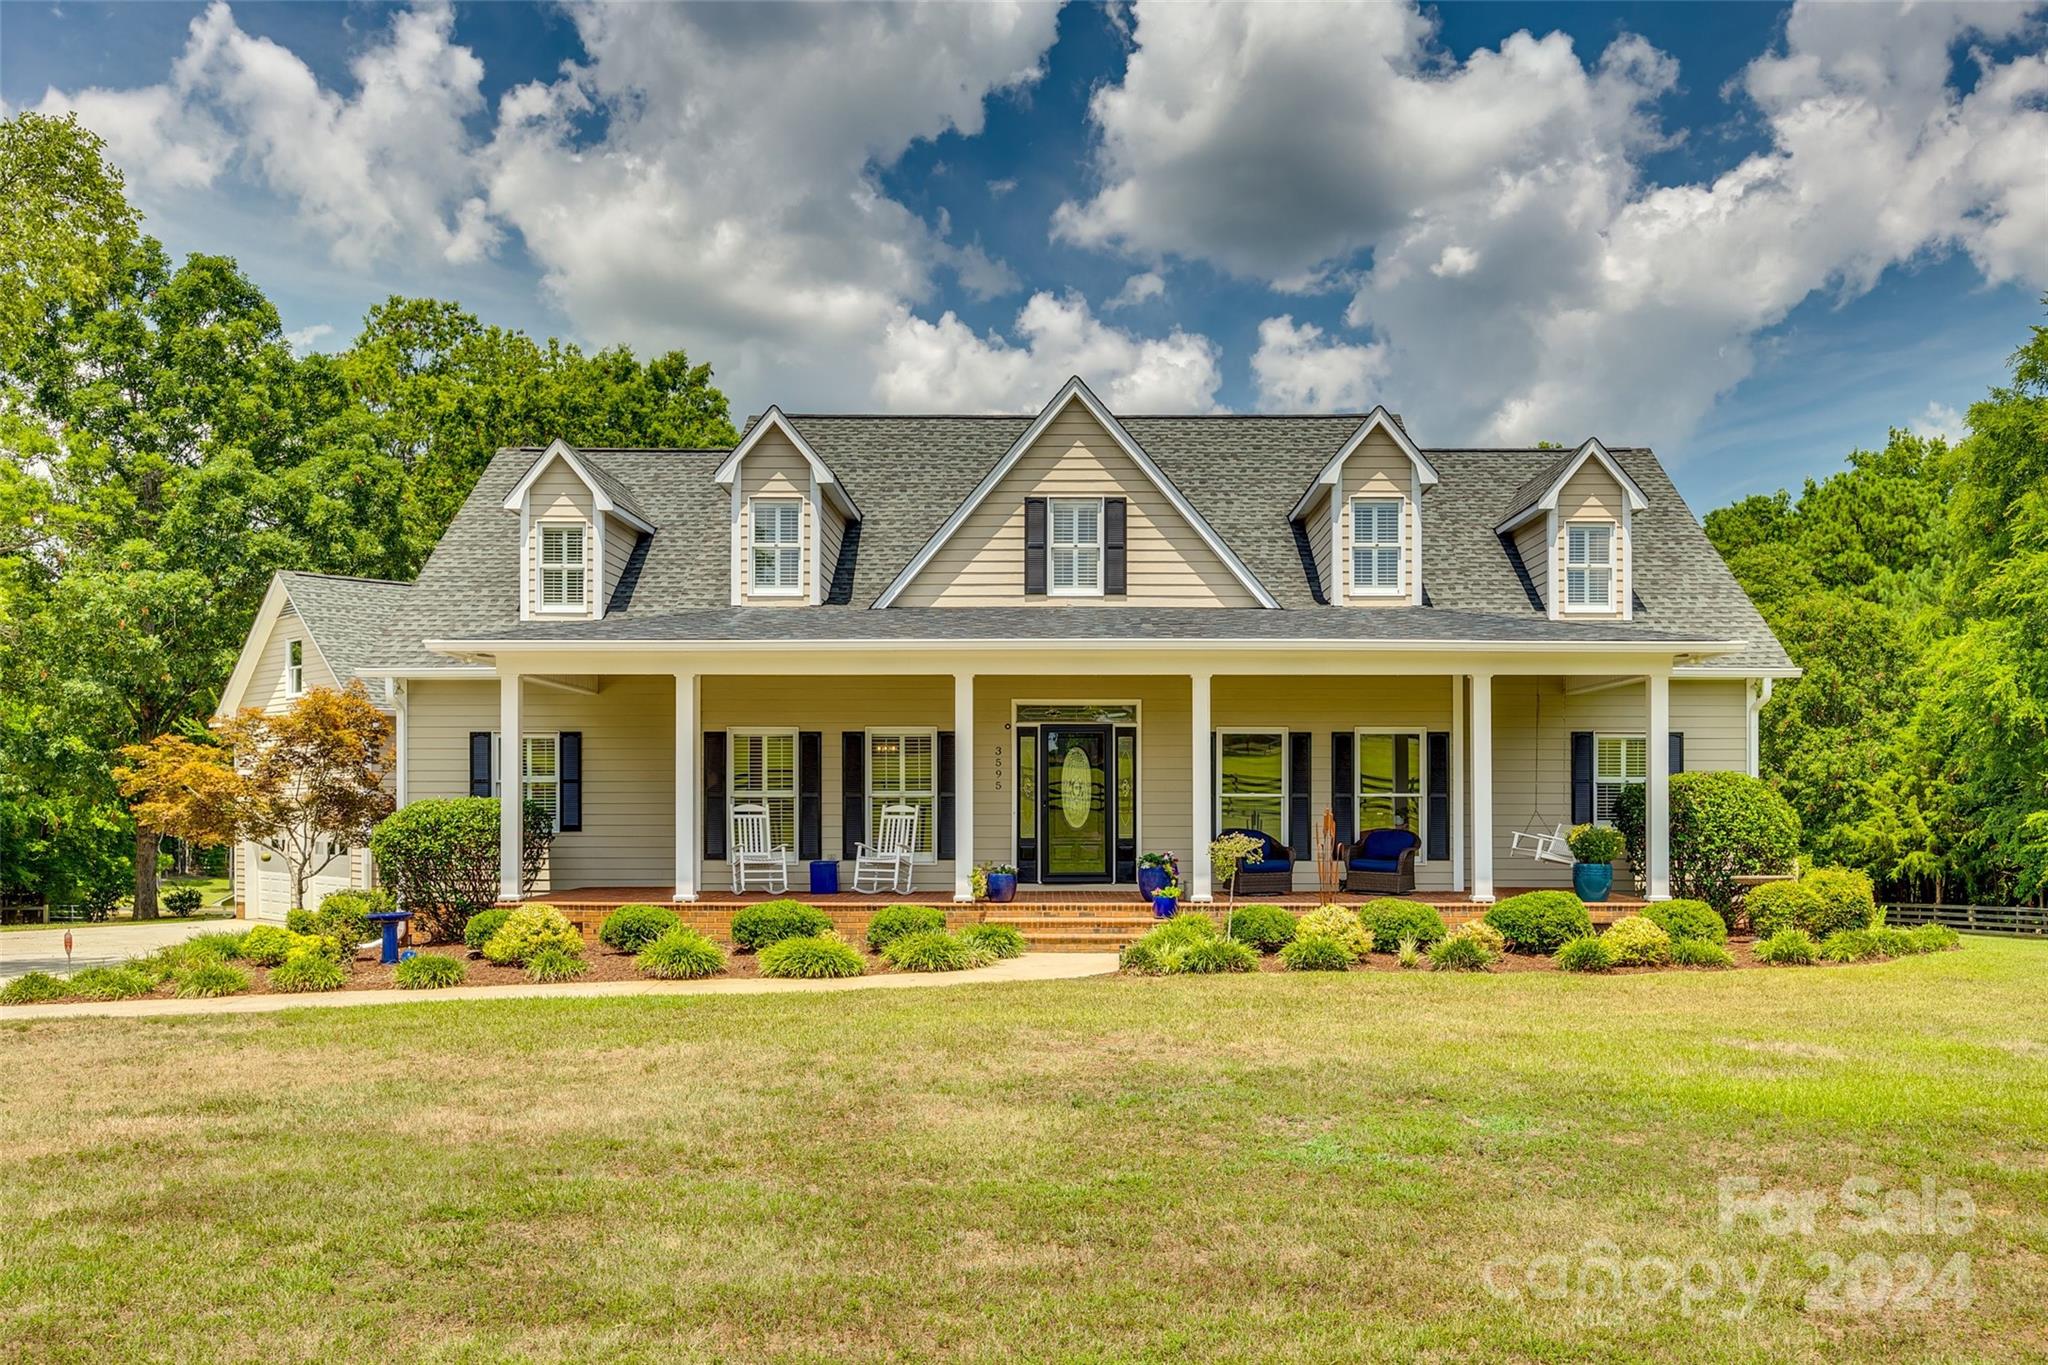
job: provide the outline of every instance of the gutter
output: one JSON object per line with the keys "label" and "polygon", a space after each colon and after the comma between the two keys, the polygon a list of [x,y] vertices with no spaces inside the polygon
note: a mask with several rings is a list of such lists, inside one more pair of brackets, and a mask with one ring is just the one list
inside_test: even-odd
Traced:
{"label": "gutter", "polygon": [[[570,649],[631,653],[688,651],[710,653],[736,653],[880,650],[928,652],[974,647],[1032,650],[1114,650],[1152,653],[1197,649],[1232,654],[1311,649],[1413,653],[1460,651],[1479,653],[1605,653],[1714,656],[1740,651],[1742,641],[1685,641],[1486,642],[1467,639],[1403,640],[1292,638],[1277,640],[1237,640],[1202,637],[1142,639],[1066,638],[1031,640],[974,637],[940,638],[890,638],[866,639],[729,640],[717,639],[632,640],[428,639],[423,642],[428,651],[457,657],[509,653],[547,653]],[[451,670],[438,670],[420,676],[449,676]],[[374,676],[407,676],[366,671]]]}

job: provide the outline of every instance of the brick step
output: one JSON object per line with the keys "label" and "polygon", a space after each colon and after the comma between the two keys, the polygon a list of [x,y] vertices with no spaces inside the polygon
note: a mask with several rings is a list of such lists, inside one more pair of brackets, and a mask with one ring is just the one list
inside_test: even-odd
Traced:
{"label": "brick step", "polygon": [[1136,931],[1120,935],[1103,934],[1046,933],[1025,935],[1027,950],[1033,952],[1106,952],[1119,950],[1140,936]]}
{"label": "brick step", "polygon": [[1008,925],[1028,935],[1033,932],[1141,932],[1159,922],[1153,916],[1102,916],[1086,918],[1065,918],[1030,916],[988,916],[984,922]]}
{"label": "brick step", "polygon": [[1068,905],[1015,902],[1004,904],[992,904],[985,907],[984,916],[990,919],[1019,918],[1042,918],[1063,920],[1152,916],[1151,903],[1132,898],[1131,900]]}

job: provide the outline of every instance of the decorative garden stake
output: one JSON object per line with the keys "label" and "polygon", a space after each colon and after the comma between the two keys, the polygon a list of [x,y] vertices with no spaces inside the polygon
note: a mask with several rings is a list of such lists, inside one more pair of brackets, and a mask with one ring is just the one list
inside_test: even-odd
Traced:
{"label": "decorative garden stake", "polygon": [[73,947],[73,941],[72,932],[68,929],[64,933],[63,944],[67,960],[67,971],[71,965]]}

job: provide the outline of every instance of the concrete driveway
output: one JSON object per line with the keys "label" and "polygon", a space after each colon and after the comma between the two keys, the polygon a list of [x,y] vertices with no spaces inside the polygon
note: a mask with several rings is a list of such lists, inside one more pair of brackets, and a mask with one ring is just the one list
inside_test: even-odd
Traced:
{"label": "concrete driveway", "polygon": [[[38,970],[58,974],[91,966],[115,964],[207,931],[247,927],[231,919],[213,918],[122,923],[57,925],[49,928],[0,933],[0,981]],[[68,968],[62,940],[68,927],[73,934],[73,951]]]}

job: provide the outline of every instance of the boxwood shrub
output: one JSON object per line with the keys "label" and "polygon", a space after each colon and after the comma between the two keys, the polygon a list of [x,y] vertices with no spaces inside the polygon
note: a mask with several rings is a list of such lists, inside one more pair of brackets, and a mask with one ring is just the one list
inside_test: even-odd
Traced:
{"label": "boxwood shrub", "polygon": [[193,966],[176,977],[176,995],[181,998],[215,998],[243,993],[249,989],[250,981],[246,972],[224,961],[212,959]]}
{"label": "boxwood shrub", "polygon": [[599,928],[598,939],[606,946],[625,952],[637,952],[681,926],[681,921],[672,909],[649,904],[629,904],[619,908],[606,917]]}
{"label": "boxwood shrub", "polygon": [[944,933],[946,926],[944,913],[936,908],[918,905],[891,905],[875,913],[867,927],[866,940],[869,951],[881,953],[896,939],[915,934]]}
{"label": "boxwood shrub", "polygon": [[924,972],[943,972],[963,970],[985,966],[995,960],[993,954],[941,929],[929,929],[900,935],[890,939],[882,951],[883,958],[899,970]]}
{"label": "boxwood shrub", "polygon": [[1734,966],[1734,958],[1723,944],[1704,939],[1692,938],[1675,938],[1671,945],[1671,960],[1674,965],[1711,968],[1728,968]]}
{"label": "boxwood shrub", "polygon": [[1664,930],[1674,943],[1689,940],[1720,944],[1727,940],[1727,927],[1720,914],[1703,901],[1688,899],[1675,899],[1669,901],[1653,903],[1641,911],[1641,916]]}
{"label": "boxwood shrub", "polygon": [[506,923],[512,912],[510,908],[494,908],[481,911],[469,917],[463,929],[462,940],[469,951],[480,955],[492,936]]}
{"label": "boxwood shrub", "polygon": [[273,925],[259,925],[246,932],[240,947],[240,955],[242,959],[258,966],[271,967],[281,964],[302,936],[286,928]]}
{"label": "boxwood shrub", "polygon": [[1395,897],[1384,897],[1369,902],[1358,910],[1359,919],[1371,932],[1374,945],[1380,951],[1395,951],[1403,940],[1412,938],[1418,948],[1426,950],[1446,936],[1448,929],[1439,911],[1429,904]]}
{"label": "boxwood shrub", "polygon": [[580,933],[560,911],[549,905],[530,904],[519,906],[484,944],[483,955],[497,965],[529,965],[536,955],[548,949],[556,949],[567,955],[581,959],[583,946]]}
{"label": "boxwood shrub", "polygon": [[417,953],[397,963],[394,974],[396,986],[403,989],[429,990],[457,986],[466,981],[467,963],[461,958],[439,953]]}
{"label": "boxwood shrub", "polygon": [[69,993],[69,987],[63,979],[42,971],[31,971],[13,980],[0,990],[0,1005],[39,1003],[57,999]]}
{"label": "boxwood shrub", "polygon": [[1297,936],[1296,917],[1279,906],[1254,904],[1235,909],[1229,917],[1230,936],[1249,945],[1262,954],[1278,952]]}
{"label": "boxwood shrub", "polygon": [[1672,942],[1665,930],[1643,915],[1629,915],[1613,923],[1600,938],[1612,955],[1615,965],[1632,966],[1664,965],[1670,961]]}
{"label": "boxwood shrub", "polygon": [[700,932],[679,925],[640,950],[636,960],[637,969],[649,976],[662,979],[697,979],[716,975],[724,971],[726,961],[724,951]]}
{"label": "boxwood shrub", "polygon": [[758,951],[784,939],[818,937],[831,932],[832,923],[828,915],[807,904],[793,900],[782,899],[746,907],[735,914],[732,925],[732,938],[743,951]]}
{"label": "boxwood shrub", "polygon": [[339,989],[346,983],[347,971],[332,955],[310,948],[299,948],[290,953],[283,962],[270,971],[269,982],[274,989],[284,992],[321,992]]}
{"label": "boxwood shrub", "polygon": [[1603,937],[1589,934],[1572,938],[1558,948],[1554,959],[1561,970],[1576,972],[1606,972],[1617,964],[1616,953]]}
{"label": "boxwood shrub", "polygon": [[960,933],[961,939],[987,950],[997,959],[1009,959],[1021,956],[1027,945],[1020,931],[1010,924],[984,922],[966,926]]}
{"label": "boxwood shrub", "polygon": [[180,886],[166,890],[161,898],[163,906],[170,914],[180,918],[188,917],[197,912],[201,905],[202,894],[196,887]]}
{"label": "boxwood shrub", "polygon": [[1774,965],[1810,965],[1816,960],[1816,946],[1810,935],[1797,927],[1784,927],[1756,943],[1755,954],[1759,960]]}
{"label": "boxwood shrub", "polygon": [[1877,911],[1871,878],[1860,870],[1841,868],[1816,868],[1803,875],[1798,883],[1812,895],[1812,921],[1799,926],[1822,939],[1840,930],[1864,929],[1874,925]]}
{"label": "boxwood shrub", "polygon": [[1373,950],[1377,939],[1374,931],[1365,925],[1356,911],[1338,904],[1327,904],[1310,911],[1296,923],[1296,936],[1317,936],[1335,938],[1350,948],[1356,958],[1363,958]]}
{"label": "boxwood shrub", "polygon": [[1577,896],[1567,891],[1535,891],[1508,898],[1492,906],[1483,917],[1485,923],[1499,931],[1509,949],[1519,953],[1551,954],[1571,939],[1590,935],[1594,932],[1589,914]]}
{"label": "boxwood shrub", "polygon": [[1350,947],[1340,940],[1324,935],[1298,935],[1280,951],[1280,960],[1289,971],[1344,971],[1350,969],[1357,957]]}
{"label": "boxwood shrub", "polygon": [[828,930],[818,934],[779,938],[767,944],[760,950],[759,969],[762,976],[782,978],[842,978],[862,975],[865,969],[862,954]]}

